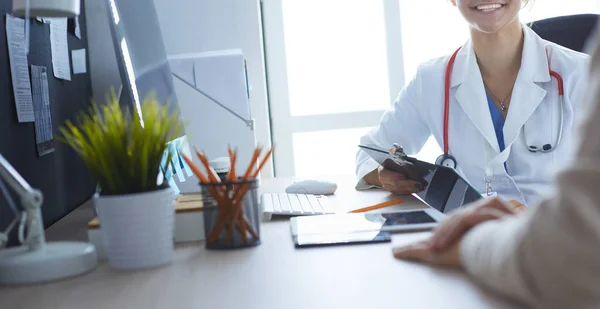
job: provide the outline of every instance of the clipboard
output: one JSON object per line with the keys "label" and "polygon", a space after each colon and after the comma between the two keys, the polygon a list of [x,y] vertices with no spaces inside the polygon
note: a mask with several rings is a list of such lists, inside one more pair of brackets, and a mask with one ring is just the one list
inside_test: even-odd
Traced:
{"label": "clipboard", "polygon": [[425,190],[415,194],[428,205],[443,213],[448,213],[482,198],[482,194],[476,189],[454,169],[448,167],[419,160],[413,157],[408,156],[399,145],[395,144],[388,151],[375,146],[359,145],[360,149],[366,153],[375,161],[386,169],[394,171],[402,174],[409,179],[420,182],[424,185]]}

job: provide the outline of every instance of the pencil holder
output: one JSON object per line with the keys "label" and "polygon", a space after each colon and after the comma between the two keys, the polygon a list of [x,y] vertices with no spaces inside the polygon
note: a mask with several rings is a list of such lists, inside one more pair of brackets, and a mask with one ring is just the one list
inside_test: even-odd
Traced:
{"label": "pencil holder", "polygon": [[206,238],[205,245],[207,249],[231,249],[255,246],[260,244],[260,230],[258,192],[258,184],[256,179],[249,180],[229,181],[217,183],[200,183],[203,200],[204,211],[204,223]]}

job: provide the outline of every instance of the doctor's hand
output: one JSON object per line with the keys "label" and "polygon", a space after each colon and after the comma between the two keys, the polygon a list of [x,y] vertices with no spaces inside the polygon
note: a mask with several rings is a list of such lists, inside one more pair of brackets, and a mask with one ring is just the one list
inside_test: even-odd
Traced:
{"label": "doctor's hand", "polygon": [[402,174],[397,172],[386,169],[381,166],[378,169],[379,180],[383,188],[388,191],[393,193],[406,194],[418,193],[424,190],[426,186],[426,184],[409,179]]}
{"label": "doctor's hand", "polygon": [[501,218],[508,215],[513,215],[522,212],[523,208],[514,202],[507,202],[499,198],[487,198],[479,201],[465,208],[462,208],[454,212],[441,222],[439,226],[435,228],[433,234],[429,239],[413,244],[396,248],[393,251],[395,257],[400,259],[417,261],[435,265],[457,267],[461,266],[460,255],[460,243],[463,237],[470,229],[479,224],[487,221]]}

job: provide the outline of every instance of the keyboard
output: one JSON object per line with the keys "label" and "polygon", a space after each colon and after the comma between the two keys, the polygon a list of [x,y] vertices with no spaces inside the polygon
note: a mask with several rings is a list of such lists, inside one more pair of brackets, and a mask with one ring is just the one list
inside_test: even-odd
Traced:
{"label": "keyboard", "polygon": [[299,194],[277,193],[264,193],[261,197],[261,204],[263,220],[267,221],[271,220],[272,216],[297,216],[316,215],[331,214],[335,213],[330,204],[326,196],[321,195]]}

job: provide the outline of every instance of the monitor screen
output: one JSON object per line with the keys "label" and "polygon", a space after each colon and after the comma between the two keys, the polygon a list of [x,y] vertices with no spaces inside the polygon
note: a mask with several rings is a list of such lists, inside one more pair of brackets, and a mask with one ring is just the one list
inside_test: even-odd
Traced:
{"label": "monitor screen", "polygon": [[154,92],[160,102],[166,103],[170,100],[171,112],[178,107],[173,81],[157,15],[153,1],[141,0],[106,0],[108,4],[109,21],[122,84],[120,95],[120,101],[122,105],[130,107],[141,114],[141,103],[148,94]]}

